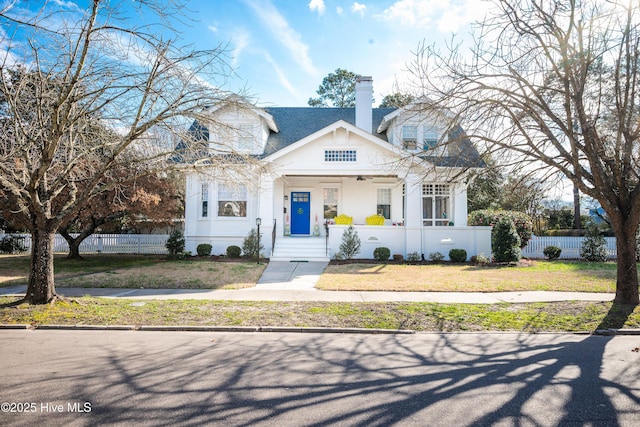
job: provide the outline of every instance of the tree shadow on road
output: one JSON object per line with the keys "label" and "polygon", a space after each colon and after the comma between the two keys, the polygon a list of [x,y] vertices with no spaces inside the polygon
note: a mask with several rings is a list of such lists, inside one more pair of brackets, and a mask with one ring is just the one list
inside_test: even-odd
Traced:
{"label": "tree shadow on road", "polygon": [[[88,415],[92,423],[133,423],[185,425],[215,424],[236,425],[359,425],[376,426],[399,425],[492,425],[504,423],[512,425],[622,425],[640,414],[640,357],[623,346],[613,337],[565,335],[493,334],[424,334],[409,336],[310,334],[151,334],[146,332],[120,332],[118,346],[83,341],[93,355],[89,362],[60,377],[31,379],[31,385],[39,390],[57,389],[58,399],[87,400],[92,402],[92,412]],[[47,361],[52,370],[74,365],[73,354],[82,350],[76,347],[73,352],[61,353]],[[11,387],[17,399],[29,386],[29,376],[21,375],[21,380]],[[604,357],[616,363],[603,364]]]}

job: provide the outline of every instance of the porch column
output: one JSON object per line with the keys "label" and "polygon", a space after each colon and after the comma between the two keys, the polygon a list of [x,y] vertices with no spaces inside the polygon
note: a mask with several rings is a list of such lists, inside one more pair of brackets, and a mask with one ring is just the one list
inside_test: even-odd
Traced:
{"label": "porch column", "polygon": [[453,189],[453,209],[454,213],[453,222],[456,227],[465,227],[468,225],[467,218],[468,214],[467,207],[467,186],[463,183],[459,182],[454,184]]}
{"label": "porch column", "polygon": [[258,204],[257,216],[262,219],[261,232],[261,242],[264,247],[263,253],[268,257],[271,257],[272,235],[274,216],[274,186],[273,177],[269,175],[262,175],[260,185],[258,199],[259,206]]}
{"label": "porch column", "polygon": [[406,255],[409,253],[416,252],[421,256],[422,252],[422,188],[420,176],[413,174],[408,174],[405,180],[405,201],[406,205],[405,210]]}

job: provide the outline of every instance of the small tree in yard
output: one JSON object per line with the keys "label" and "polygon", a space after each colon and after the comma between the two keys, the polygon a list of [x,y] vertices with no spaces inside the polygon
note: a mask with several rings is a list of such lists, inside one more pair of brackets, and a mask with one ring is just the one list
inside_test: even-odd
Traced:
{"label": "small tree in yard", "polygon": [[183,235],[181,231],[177,230],[173,230],[170,235],[165,245],[169,253],[169,257],[175,257],[183,253],[185,248],[185,240]]}
{"label": "small tree in yard", "polygon": [[342,236],[342,241],[340,247],[340,255],[346,259],[351,259],[360,252],[361,245],[361,241],[359,237],[357,232],[353,226],[349,226],[344,232]]}
{"label": "small tree in yard", "polygon": [[258,255],[264,248],[261,242],[258,248],[258,235],[256,229],[251,229],[247,237],[243,240],[242,251],[246,257],[254,257]]}
{"label": "small tree in yard", "polygon": [[517,262],[521,257],[520,238],[513,223],[513,221],[508,218],[504,217],[499,219],[492,232],[492,246],[495,262]]}
{"label": "small tree in yard", "polygon": [[608,251],[606,241],[604,237],[601,234],[597,224],[590,222],[586,228],[587,231],[580,250],[580,256],[587,261],[594,262],[605,262],[608,257]]}

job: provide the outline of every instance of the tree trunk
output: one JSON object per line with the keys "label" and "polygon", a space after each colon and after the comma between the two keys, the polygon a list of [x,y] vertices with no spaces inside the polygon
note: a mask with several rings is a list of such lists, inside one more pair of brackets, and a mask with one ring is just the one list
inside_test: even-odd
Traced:
{"label": "tree trunk", "polygon": [[579,190],[577,186],[574,186],[573,192],[574,204],[574,229],[582,229],[581,218],[581,208],[580,195]]}
{"label": "tree trunk", "polygon": [[60,233],[67,243],[69,248],[69,250],[67,258],[72,259],[79,259],[77,260],[83,259],[79,253],[79,245],[91,234],[82,233],[75,238],[72,237],[65,229],[61,229]]}
{"label": "tree trunk", "polygon": [[37,230],[32,232],[31,264],[28,288],[25,297],[25,301],[34,304],[45,304],[51,301],[55,295],[53,255],[54,240],[55,236],[53,232],[45,232]]}
{"label": "tree trunk", "polygon": [[612,219],[612,223],[616,235],[617,255],[617,274],[616,293],[614,303],[628,305],[638,305],[640,302],[639,295],[637,266],[636,255],[636,237],[637,225],[630,220],[624,221],[617,221]]}

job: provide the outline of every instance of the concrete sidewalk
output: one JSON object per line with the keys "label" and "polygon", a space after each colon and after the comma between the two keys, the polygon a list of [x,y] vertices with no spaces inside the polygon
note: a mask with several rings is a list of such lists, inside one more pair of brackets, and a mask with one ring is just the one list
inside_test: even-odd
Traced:
{"label": "concrete sidewalk", "polygon": [[[58,293],[65,296],[82,296],[86,295],[113,298],[152,299],[188,299],[270,301],[316,301],[339,302],[424,302],[447,303],[472,303],[493,304],[497,303],[550,302],[579,300],[584,301],[613,301],[614,294],[604,293],[550,292],[542,291],[482,293],[478,292],[390,292],[368,291],[322,291],[314,287],[327,264],[323,262],[270,262],[255,287],[236,290],[147,289],[81,288],[57,288]],[[24,295],[27,286],[0,288],[0,295]]]}

